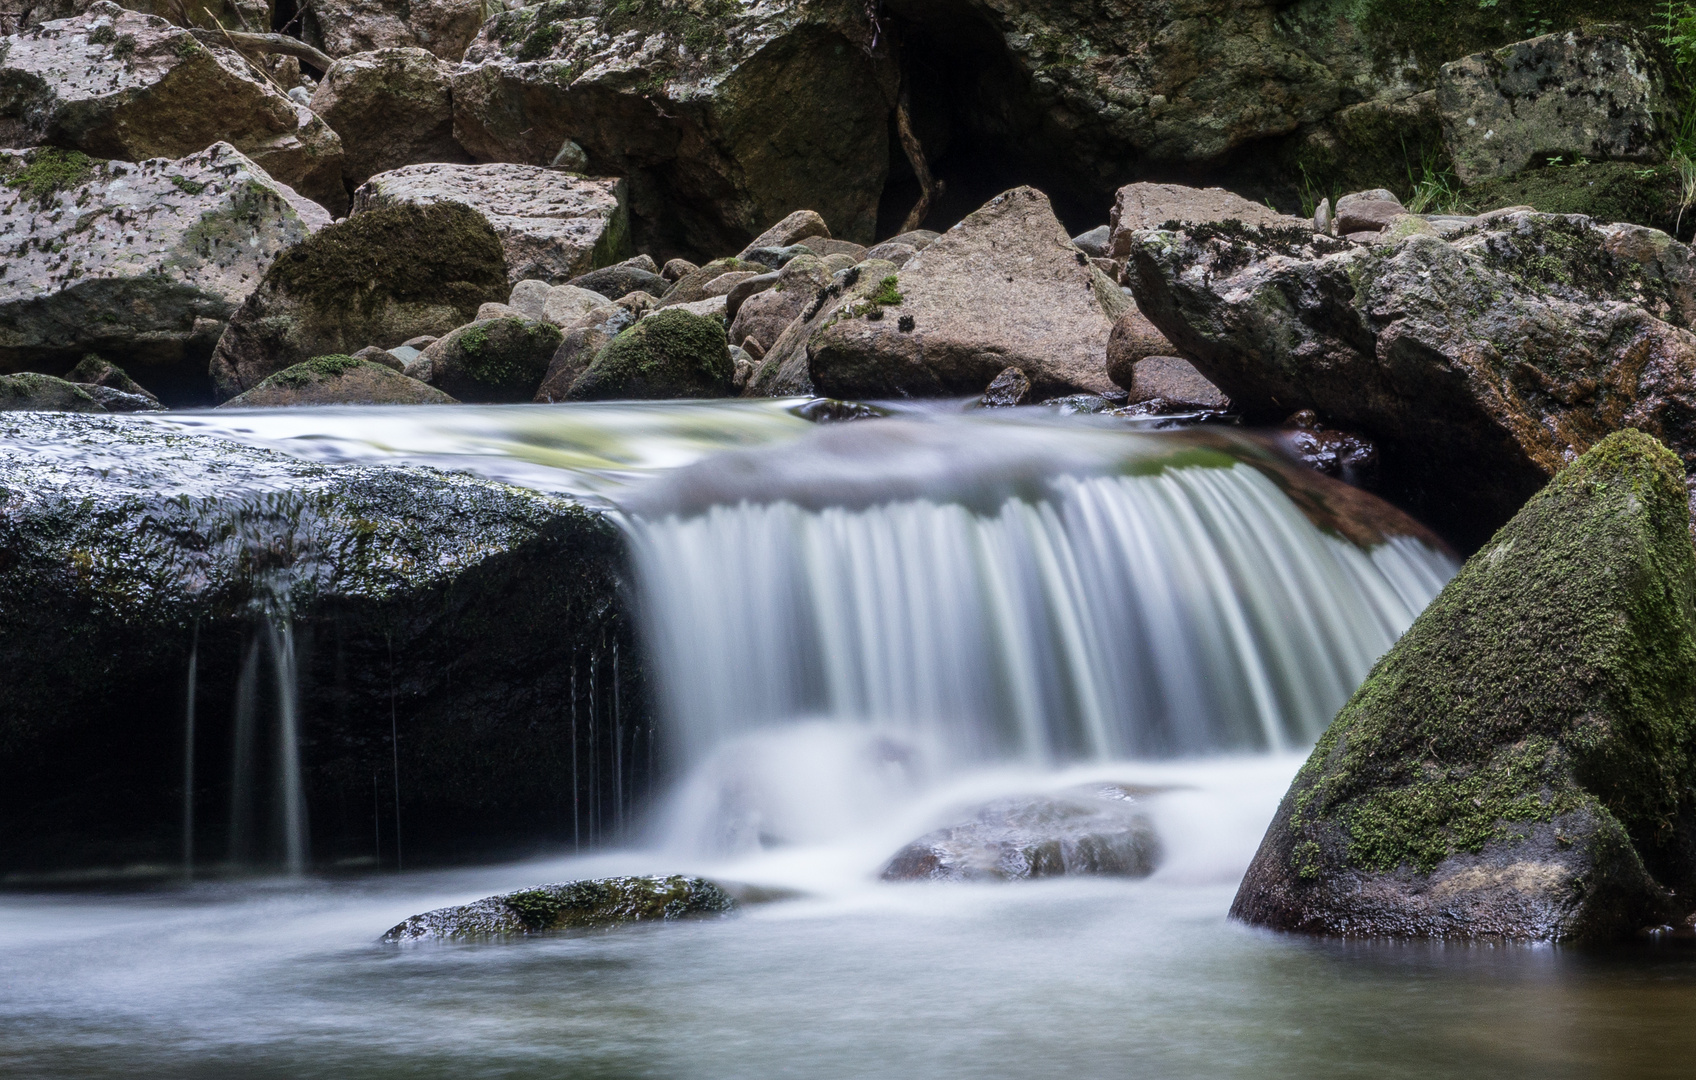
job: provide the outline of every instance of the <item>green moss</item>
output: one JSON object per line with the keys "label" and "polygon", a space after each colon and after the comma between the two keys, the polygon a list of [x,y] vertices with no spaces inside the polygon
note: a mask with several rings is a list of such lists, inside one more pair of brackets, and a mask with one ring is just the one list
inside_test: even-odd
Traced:
{"label": "green moss", "polygon": [[674,876],[664,878],[620,877],[566,883],[508,894],[500,899],[517,914],[526,932],[605,927],[623,923],[722,914],[735,908],[734,901],[716,885],[703,879]]}
{"label": "green moss", "polygon": [[204,51],[201,46],[191,35],[184,33],[177,37],[172,44],[172,50],[179,59],[189,59]]}
{"label": "green moss", "polygon": [[365,362],[344,354],[334,354],[318,357],[292,366],[270,376],[261,383],[260,387],[277,386],[298,389],[331,379],[335,379],[362,366]]}
{"label": "green moss", "polygon": [[504,301],[510,291],[503,250],[491,227],[479,214],[459,204],[444,203],[423,207],[387,207],[366,211],[324,228],[279,257],[267,274],[266,283],[309,305],[334,313],[350,307],[366,315],[390,301],[451,307],[468,323],[483,302]]}
{"label": "green moss", "polygon": [[890,275],[881,279],[877,289],[867,298],[876,303],[882,305],[900,305],[904,299],[903,294],[898,291],[898,278],[894,275]]}
{"label": "green moss", "polygon": [[517,60],[526,61],[538,60],[549,55],[555,47],[560,44],[564,36],[564,27],[556,22],[545,22],[539,24],[525,37],[516,53]]}
{"label": "green moss", "polygon": [[111,54],[114,59],[127,60],[134,56],[136,48],[136,38],[130,34],[124,34],[117,38],[112,47]]}
{"label": "green moss", "polygon": [[559,329],[547,323],[509,317],[475,325],[458,337],[460,356],[459,367],[467,377],[487,387],[514,387],[533,392],[563,338]]}
{"label": "green moss", "polygon": [[1650,866],[1672,841],[1671,822],[1696,808],[1696,562],[1690,542],[1684,473],[1679,459],[1642,432],[1623,431],[1604,440],[1561,473],[1478,553],[1377,666],[1321,739],[1292,787],[1293,868],[1305,879],[1318,876],[1326,837],[1340,829],[1350,867],[1385,872],[1404,865],[1427,873],[1450,855],[1513,836],[1523,826],[1594,805],[1619,821]]}
{"label": "green moss", "polygon": [[88,35],[89,44],[102,45],[110,44],[115,41],[117,36],[114,28],[110,23],[93,28]]}
{"label": "green moss", "polygon": [[203,192],[208,185],[204,183],[190,180],[180,175],[172,175],[167,179],[178,189],[192,196],[197,196]]}
{"label": "green moss", "polygon": [[673,307],[641,320],[605,345],[587,371],[571,388],[572,398],[716,397],[729,394],[734,372],[730,359],[725,329],[717,320],[700,316]]}
{"label": "green moss", "polygon": [[1382,70],[1402,69],[1411,64],[1416,82],[1431,86],[1442,63],[1538,35],[1575,28],[1596,21],[1648,26],[1654,18],[1655,0],[1352,0],[1349,13]]}
{"label": "green moss", "polygon": [[[1530,206],[1547,213],[1588,215],[1600,222],[1626,222],[1673,232],[1678,225],[1679,183],[1677,168],[1670,166],[1649,167],[1624,162],[1606,162],[1562,167],[1544,167],[1477,184],[1462,192],[1466,205],[1479,212],[1512,206]],[[1687,239],[1696,228],[1696,214],[1687,213],[1680,231]]]}
{"label": "green moss", "polygon": [[24,166],[4,178],[6,185],[22,192],[24,196],[44,205],[56,194],[83,185],[101,162],[79,151],[50,147],[41,147],[30,153]]}

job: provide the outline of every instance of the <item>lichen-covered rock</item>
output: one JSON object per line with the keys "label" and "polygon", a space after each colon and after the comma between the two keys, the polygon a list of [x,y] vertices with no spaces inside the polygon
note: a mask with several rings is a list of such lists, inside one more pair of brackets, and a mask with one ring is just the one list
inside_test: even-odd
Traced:
{"label": "lichen-covered rock", "polygon": [[549,323],[514,317],[479,320],[459,328],[429,345],[408,368],[408,372],[461,400],[482,403],[531,402],[563,338],[559,328]]}
{"label": "lichen-covered rock", "polygon": [[1103,303],[1115,303],[1114,316],[1130,303],[1073,244],[1042,192],[1020,187],[991,200],[914,258],[866,301],[840,310],[832,322],[814,333],[808,342],[810,379],[819,393],[839,398],[920,397],[979,393],[1004,367],[1017,366],[1027,374],[1037,397],[1112,389],[1106,371],[1106,344],[1113,325]]}
{"label": "lichen-covered rock", "polygon": [[41,411],[97,413],[106,411],[83,386],[51,376],[30,372],[0,376],[0,411]]}
{"label": "lichen-covered rock", "polygon": [[676,308],[656,312],[623,331],[601,349],[587,369],[570,384],[568,400],[708,398],[731,396],[734,373],[723,323]]}
{"label": "lichen-covered rock", "polygon": [[[0,413],[0,692],[0,815],[10,826],[0,837],[0,870],[173,863],[181,856],[184,711],[188,672],[195,670],[200,766],[196,773],[197,850],[212,859],[265,857],[267,831],[247,850],[224,833],[231,816],[231,724],[244,664],[255,658],[262,714],[272,708],[276,655],[266,643],[288,630],[297,674],[302,780],[313,862],[372,854],[371,818],[342,815],[341,807],[369,804],[373,772],[392,785],[392,756],[398,749],[406,866],[571,840],[574,820],[570,761],[612,760],[612,642],[635,656],[621,599],[622,541],[611,522],[567,499],[425,468],[321,464],[204,435],[160,417]],[[623,732],[649,738],[635,664],[618,670]],[[579,808],[612,814],[612,793],[590,788],[584,777]],[[590,669],[598,672],[599,698],[587,697]],[[594,744],[586,722],[599,709]]]}
{"label": "lichen-covered rock", "polygon": [[448,164],[418,164],[374,176],[354,196],[354,214],[385,206],[427,206],[448,203],[464,205],[482,216],[501,239],[511,281],[538,279],[559,284],[622,258],[629,248],[629,223],[625,180],[582,177],[557,169],[507,164],[464,165]]}
{"label": "lichen-covered rock", "polygon": [[224,403],[220,408],[265,408],[310,405],[411,405],[454,404],[455,399],[442,391],[407,376],[389,366],[343,355],[318,357],[269,376],[253,388]]}
{"label": "lichen-covered rock", "polygon": [[454,138],[450,86],[451,67],[422,48],[387,48],[342,57],[333,64],[312,94],[310,108],[336,132],[343,145],[342,176],[347,184],[356,188],[376,174],[426,162],[444,163],[469,162],[469,157]]}
{"label": "lichen-covered rock", "polygon": [[7,259],[0,280],[0,371],[24,368],[63,372],[91,349],[122,360],[171,401],[205,401],[207,357],[230,316],[254,289],[280,252],[302,241],[330,220],[322,209],[277,183],[227,143],[218,143],[186,158],[132,163],[100,161],[56,148],[0,152],[0,247]]}
{"label": "lichen-covered rock", "polygon": [[[763,355],[816,297],[833,283],[818,259],[809,254],[789,259],[776,275],[776,281],[768,288],[740,299],[729,330],[731,345],[743,346],[750,338],[757,341]],[[727,300],[738,300],[733,290]]]}
{"label": "lichen-covered rock", "polygon": [[1130,254],[1134,246],[1133,236],[1138,230],[1163,228],[1169,222],[1207,224],[1235,220],[1245,225],[1283,227],[1300,226],[1300,220],[1281,213],[1263,203],[1254,202],[1222,188],[1197,188],[1180,185],[1139,182],[1123,186],[1117,192],[1110,216],[1109,237],[1106,252],[1111,257],[1122,258]]}
{"label": "lichen-covered rock", "polygon": [[97,0],[83,15],[44,23],[9,39],[0,66],[0,146],[25,147],[46,144],[76,149],[97,157],[134,161],[191,156],[217,141],[226,141],[260,165],[270,176],[336,212],[345,207],[339,138],[322,120],[269,85],[239,55],[225,48],[201,44],[187,31],[154,16],[125,10],[106,0]]}
{"label": "lichen-covered rock", "polygon": [[1366,936],[1502,937],[1554,941],[1613,939],[1690,914],[1696,871],[1696,564],[1691,545],[1684,471],[1678,459],[1640,431],[1609,436],[1564,470],[1475,556],[1381,661],[1322,738],[1288,792],[1232,905],[1235,917],[1274,928]]}
{"label": "lichen-covered rock", "polygon": [[419,207],[405,206],[372,209],[326,227],[279,258],[233,317],[213,353],[211,372],[221,397],[226,399],[255,386],[267,376],[315,356],[343,354],[374,344],[385,349],[421,335],[440,336],[473,320],[480,304],[505,300],[510,289],[501,242],[482,215],[456,202]]}
{"label": "lichen-covered rock", "polygon": [[363,52],[396,48],[421,48],[450,63],[458,61],[481,27],[488,9],[483,0],[315,0],[303,13],[303,30],[330,56],[340,58]]}
{"label": "lichen-covered rock", "polygon": [[1309,229],[1269,230],[1211,227],[1137,233],[1132,272],[1140,309],[1249,419],[1274,424],[1301,408],[1378,443],[1384,492],[1467,547],[1480,543],[1566,463],[1614,430],[1635,426],[1659,437],[1688,461],[1696,461],[1696,339],[1687,330],[1696,309],[1689,249],[1662,233],[1627,225],[1598,226],[1587,219],[1520,212],[1485,218],[1451,239],[1414,234],[1369,247],[1314,235]]}
{"label": "lichen-covered rock", "polygon": [[586,152],[589,171],[631,179],[636,244],[645,251],[694,254],[738,250],[760,229],[800,206],[813,207],[840,237],[871,239],[887,166],[889,97],[881,80],[890,76],[866,50],[870,29],[859,5],[804,0],[776,0],[751,6],[720,0],[686,4],[646,2],[610,6],[590,0],[551,0],[496,15],[480,32],[454,79],[455,124],[459,140],[477,160],[550,165],[569,140]]}
{"label": "lichen-covered rock", "polygon": [[615,877],[545,885],[415,915],[386,932],[384,942],[401,943],[425,940],[472,940],[520,936],[555,931],[607,929],[631,923],[720,916],[732,912],[737,904],[730,894],[708,879],[677,876],[665,877]]}
{"label": "lichen-covered rock", "polygon": [[895,855],[880,875],[887,881],[937,880],[944,881],[1024,880],[1067,875],[1146,877],[1157,868],[1162,856],[1159,839],[1130,789],[1106,784],[1100,792],[998,799],[978,809],[969,821],[921,836]]}
{"label": "lichen-covered rock", "polygon": [[1437,91],[1445,141],[1459,179],[1465,184],[1515,173],[1550,156],[1604,160],[1654,161],[1663,158],[1670,133],[1664,74],[1633,30],[1617,25],[1546,35],[1454,61],[1442,67]]}

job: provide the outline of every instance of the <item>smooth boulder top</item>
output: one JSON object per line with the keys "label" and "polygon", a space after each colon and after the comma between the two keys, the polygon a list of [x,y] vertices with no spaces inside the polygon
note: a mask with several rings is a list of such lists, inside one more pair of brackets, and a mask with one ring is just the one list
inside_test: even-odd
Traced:
{"label": "smooth boulder top", "polygon": [[1377,665],[1319,742],[1287,794],[1237,895],[1233,916],[1273,928],[1359,936],[1499,937],[1554,941],[1607,941],[1690,915],[1696,888],[1696,576],[1685,473],[1678,459],[1646,434],[1629,429],[1608,437],[1560,473],[1478,552]]}
{"label": "smooth boulder top", "polygon": [[1200,224],[1234,221],[1253,226],[1311,226],[1311,222],[1281,213],[1263,203],[1254,202],[1221,188],[1198,188],[1171,184],[1135,183],[1119,188],[1110,217],[1110,238],[1105,252],[1111,257],[1122,258],[1130,254],[1133,247],[1132,235],[1138,230],[1162,228],[1169,221]]}
{"label": "smooth boulder top", "polygon": [[433,163],[412,165],[374,176],[354,194],[354,214],[378,207],[446,203],[462,204],[482,216],[500,237],[512,283],[532,278],[556,282],[578,277],[625,255],[629,244],[627,182],[621,178],[586,178],[558,169],[508,163],[470,164]]}
{"label": "smooth boulder top", "polygon": [[269,376],[255,387],[219,406],[226,409],[284,407],[311,405],[414,405],[453,404],[456,400],[445,393],[384,365],[343,355],[318,357]]}
{"label": "smooth boulder top", "polygon": [[722,916],[736,909],[736,900],[720,886],[704,878],[676,876],[616,877],[544,885],[415,915],[390,929],[382,939],[388,943],[412,943],[430,940],[472,940],[523,936],[553,931],[606,929],[630,923]]}
{"label": "smooth boulder top", "polygon": [[1120,292],[1073,244],[1042,192],[1023,186],[996,197],[923,250],[865,300],[839,310],[808,342],[811,383],[824,395],[841,398],[920,397],[977,394],[1004,368],[1015,365],[1026,373],[1038,398],[1113,389],[1106,372],[1106,344],[1113,325],[1104,303],[1129,304]]}
{"label": "smooth boulder top", "polygon": [[428,382],[462,401],[493,404],[527,402],[532,400],[563,337],[559,328],[549,323],[512,316],[477,320],[455,330],[428,346],[406,369],[408,375]]}
{"label": "smooth boulder top", "polygon": [[1157,868],[1162,858],[1161,844],[1147,815],[1135,804],[1146,791],[1108,783],[1093,790],[1060,794],[1001,798],[976,809],[969,820],[929,833],[906,846],[891,859],[880,876],[886,881],[1011,881],[1063,876],[1105,876],[1146,877]]}
{"label": "smooth boulder top", "polygon": [[606,344],[585,371],[573,381],[567,396],[571,400],[708,398],[730,396],[735,375],[723,322],[673,307],[644,318]]}

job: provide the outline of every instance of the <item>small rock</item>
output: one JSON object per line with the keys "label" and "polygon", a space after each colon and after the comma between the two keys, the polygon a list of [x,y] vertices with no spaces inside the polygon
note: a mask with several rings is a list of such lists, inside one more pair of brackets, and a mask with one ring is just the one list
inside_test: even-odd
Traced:
{"label": "small rock", "polygon": [[398,372],[404,371],[405,361],[416,355],[418,351],[400,346],[396,349],[403,349],[408,356],[376,346],[368,346],[351,355],[353,359],[378,364]]}
{"label": "small rock", "polygon": [[343,355],[319,357],[269,376],[255,387],[223,404],[220,408],[265,408],[316,405],[411,405],[454,404],[455,399],[437,389],[396,371],[391,366]]}
{"label": "small rock", "polygon": [[426,349],[415,362],[421,371],[428,371],[430,384],[460,400],[477,403],[511,403],[532,401],[563,336],[560,330],[549,323],[515,317],[480,320],[454,330]]}
{"label": "small rock", "polygon": [[734,321],[744,302],[753,296],[775,287],[783,280],[780,270],[768,273],[749,276],[735,283],[726,294],[726,318]]}
{"label": "small rock", "polygon": [[1109,377],[1115,384],[1126,390],[1134,390],[1136,366],[1147,357],[1172,355],[1176,350],[1160,331],[1135,307],[1131,306],[1115,321],[1107,343],[1106,358],[1106,370]]}
{"label": "small rock", "polygon": [[661,271],[660,276],[667,282],[674,282],[698,268],[697,264],[681,258],[673,258],[667,262]]}
{"label": "small rock", "polygon": [[1335,235],[1335,221],[1329,196],[1321,199],[1315,211],[1314,222],[1314,231],[1319,234],[1328,235]]}
{"label": "small rock", "polygon": [[987,408],[1016,407],[1027,403],[1030,397],[1031,389],[1030,381],[1023,371],[1016,367],[1009,367],[1002,371],[991,382],[980,399],[981,406]]}
{"label": "small rock", "polygon": [[1072,238],[1072,243],[1091,257],[1107,257],[1111,234],[1111,227],[1107,225],[1101,225]]}
{"label": "small rock", "polygon": [[[778,270],[791,259],[802,254],[817,254],[808,244],[796,244],[783,247],[765,247],[753,249],[739,258],[746,262],[757,263],[771,270]],[[696,269],[691,264],[691,270]]]}
{"label": "small rock", "polygon": [[475,320],[485,320],[514,317],[523,317],[518,311],[507,304],[492,302],[488,302],[479,306],[475,316]]}
{"label": "small rock", "polygon": [[[566,400],[572,384],[589,366],[600,351],[619,333],[635,323],[640,316],[632,307],[620,303],[597,308],[581,317],[576,324],[563,328],[563,338],[553,357],[535,396],[537,402],[551,403]],[[632,294],[643,298],[647,294]]]}
{"label": "small rock", "polygon": [[1117,796],[1103,797],[1095,793],[1003,798],[984,805],[966,822],[930,833],[903,848],[884,869],[882,879],[888,881],[964,881],[1023,880],[1068,875],[1146,877],[1158,867],[1162,857],[1159,841],[1148,818],[1122,793],[1125,789],[1116,788]]}
{"label": "small rock", "polygon": [[[768,288],[743,298],[739,304],[729,330],[731,344],[746,346],[747,340],[757,339],[763,356],[766,345],[776,342],[785,330],[820,293],[833,283],[818,258],[809,255],[789,261],[776,276],[777,280]],[[751,287],[762,278],[752,278],[743,283],[743,287]]]}
{"label": "small rock", "polygon": [[[920,252],[940,238],[942,234],[932,230],[918,229],[899,234],[888,239],[883,243],[902,244],[910,246]],[[873,257],[868,253],[868,258]]]}
{"label": "small rock", "polygon": [[567,398],[574,400],[708,398],[730,396],[734,388],[734,370],[723,325],[719,321],[673,308],[657,312],[620,333],[602,349],[589,366],[571,385]]}
{"label": "small rock", "polygon": [[1383,231],[1398,217],[1408,213],[1395,194],[1385,189],[1375,189],[1344,195],[1338,199],[1336,206],[1337,231],[1352,238],[1359,233],[1373,233]]}
{"label": "small rock", "polygon": [[750,279],[763,276],[760,272],[745,270],[740,270],[720,275],[705,284],[702,288],[703,297],[722,296],[728,298],[729,294],[735,286]]}
{"label": "small rock", "polygon": [[467,905],[443,908],[410,917],[387,932],[382,939],[389,944],[425,940],[469,940],[527,935],[552,931],[605,929],[630,923],[725,915],[735,909],[737,901],[716,884],[703,878],[655,877],[618,877],[552,884],[486,898]]}
{"label": "small rock", "polygon": [[142,397],[151,400],[154,406],[161,407],[156,396],[129,377],[120,367],[106,361],[96,354],[89,353],[64,377],[68,381],[86,386],[95,386],[120,392],[126,395]]}
{"label": "small rock", "polygon": [[11,375],[0,375],[0,411],[106,412],[105,408],[92,397],[88,388],[48,375],[27,372]]}
{"label": "small rock", "polygon": [[886,241],[867,250],[867,259],[878,259],[891,262],[898,267],[904,267],[907,262],[917,254],[918,249],[911,245],[892,241]]}
{"label": "small rock", "polygon": [[811,210],[798,210],[790,214],[757,236],[737,257],[746,259],[751,251],[762,248],[783,248],[810,239],[829,239],[831,235],[828,225],[820,214]]}
{"label": "small rock", "polygon": [[661,297],[661,306],[692,303],[708,297],[707,286],[719,277],[733,273],[746,273],[751,276],[765,272],[766,268],[758,263],[745,262],[737,257],[714,260],[679,279]]}
{"label": "small rock", "polygon": [[1277,439],[1289,454],[1304,465],[1357,487],[1370,488],[1376,485],[1379,451],[1372,441],[1358,435],[1327,428],[1321,424],[1313,410],[1300,410],[1286,420]]}
{"label": "small rock", "polygon": [[832,256],[843,256],[850,260],[849,265],[853,265],[863,261],[868,257],[868,249],[864,246],[847,241],[821,237],[812,237],[803,241],[798,245],[806,248],[816,255],[827,259]]}
{"label": "small rock", "polygon": [[1179,357],[1154,355],[1143,358],[1134,365],[1128,401],[1134,404],[1157,400],[1186,411],[1195,410],[1228,411],[1231,402],[1219,389],[1201,375],[1189,361]]}
{"label": "small rock", "polygon": [[620,263],[595,270],[572,279],[567,284],[609,297],[622,297],[633,292],[645,292],[657,297],[664,294],[671,284],[656,272],[653,260],[648,255],[641,255]]}

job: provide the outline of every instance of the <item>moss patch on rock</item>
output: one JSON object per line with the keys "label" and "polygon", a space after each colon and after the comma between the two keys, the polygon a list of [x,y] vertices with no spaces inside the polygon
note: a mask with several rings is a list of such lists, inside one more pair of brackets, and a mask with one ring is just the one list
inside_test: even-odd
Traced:
{"label": "moss patch on rock", "polygon": [[431,345],[419,359],[430,367],[429,382],[463,401],[490,403],[511,403],[531,401],[564,337],[553,324],[511,316],[502,318],[480,320],[456,330]]}
{"label": "moss patch on rock", "polygon": [[1652,25],[1656,5],[1650,0],[1353,0],[1348,13],[1367,41],[1375,59],[1383,68],[1412,67],[1420,81],[1430,84],[1442,63],[1539,35],[1575,28],[1598,21],[1643,26]]}
{"label": "moss patch on rock", "polygon": [[387,932],[385,942],[403,942],[430,939],[471,940],[569,930],[605,929],[631,923],[723,915],[736,907],[732,897],[712,881],[675,875],[667,877],[617,877],[552,884],[492,897],[461,906],[440,909],[412,917]]}
{"label": "moss patch on rock", "polygon": [[704,398],[731,396],[734,374],[725,329],[719,321],[670,307],[644,319],[612,339],[571,387],[567,397],[573,400]]}
{"label": "moss patch on rock", "polygon": [[0,411],[106,412],[104,408],[82,387],[65,380],[43,374],[27,372],[11,375],[0,375]]}
{"label": "moss patch on rock", "polygon": [[37,148],[29,154],[23,167],[15,169],[5,176],[3,182],[44,207],[55,195],[83,185],[101,162],[79,151],[50,147]]}
{"label": "moss patch on rock", "polygon": [[1603,162],[1535,169],[1474,185],[1463,192],[1463,201],[1477,213],[1512,206],[1530,206],[1545,213],[1584,214],[1600,222],[1626,222],[1674,232],[1675,226],[1687,240],[1696,228],[1696,212],[1686,212],[1679,222],[1679,179],[1676,167],[1665,165],[1653,167],[1623,162]]}

